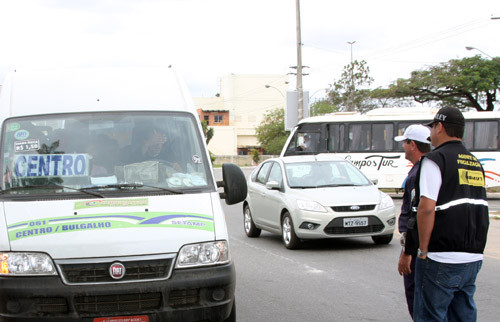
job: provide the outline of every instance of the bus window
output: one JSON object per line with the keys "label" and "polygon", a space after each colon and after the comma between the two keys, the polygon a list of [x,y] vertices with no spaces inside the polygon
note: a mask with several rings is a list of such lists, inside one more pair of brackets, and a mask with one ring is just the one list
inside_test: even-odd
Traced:
{"label": "bus window", "polygon": [[490,150],[498,148],[498,122],[494,121],[483,121],[479,122],[474,122],[474,150]]}
{"label": "bus window", "polygon": [[462,139],[463,144],[465,145],[467,149],[472,150],[473,148],[473,133],[474,123],[471,121],[466,121],[465,129],[463,138]]}
{"label": "bus window", "polygon": [[349,151],[361,151],[370,150],[371,138],[371,124],[351,124],[349,127]]}
{"label": "bus window", "polygon": [[371,149],[375,151],[392,151],[393,143],[393,123],[386,123],[384,124],[373,124],[372,129],[372,144]]}
{"label": "bus window", "polygon": [[327,148],[329,152],[335,152],[344,151],[345,149],[344,144],[345,134],[345,125],[343,124],[329,124],[328,131],[328,136],[327,143],[328,141],[328,146]]}

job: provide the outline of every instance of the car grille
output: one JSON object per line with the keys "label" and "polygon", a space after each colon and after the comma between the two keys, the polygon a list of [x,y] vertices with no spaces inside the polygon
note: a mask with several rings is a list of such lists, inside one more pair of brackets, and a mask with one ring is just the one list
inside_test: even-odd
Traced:
{"label": "car grille", "polygon": [[331,207],[332,210],[336,212],[348,212],[367,211],[374,210],[376,205],[350,205],[348,206],[335,206]]}
{"label": "car grille", "polygon": [[[174,254],[161,257],[141,257],[141,259],[131,258],[114,258],[79,261],[57,261],[59,269],[62,273],[65,283],[70,285],[87,284],[112,283],[129,282],[138,282],[163,279],[167,279],[172,271],[174,260]],[[125,274],[123,278],[116,280],[112,278],[109,272],[110,265],[118,261],[125,266]]]}
{"label": "car grille", "polygon": [[334,218],[324,229],[325,234],[343,234],[341,235],[355,234],[374,233],[382,231],[384,228],[384,224],[380,220],[380,219],[375,216],[365,216],[368,217],[368,226],[358,227],[343,227],[343,219],[347,217],[340,217]]}
{"label": "car grille", "polygon": [[80,314],[94,314],[126,312],[143,312],[160,308],[162,301],[161,293],[155,293],[122,294],[110,295],[88,296],[75,297],[75,305],[76,311]]}

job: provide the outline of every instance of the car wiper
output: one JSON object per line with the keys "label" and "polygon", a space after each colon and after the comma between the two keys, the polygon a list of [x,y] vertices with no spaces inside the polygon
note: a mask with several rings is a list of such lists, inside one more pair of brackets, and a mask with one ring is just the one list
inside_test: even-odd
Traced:
{"label": "car wiper", "polygon": [[345,184],[330,184],[320,185],[316,186],[319,188],[320,187],[336,187],[353,186],[357,186],[357,184],[347,183],[343,183]]}
{"label": "car wiper", "polygon": [[176,194],[183,194],[183,192],[178,190],[172,189],[156,186],[148,185],[141,183],[125,183],[119,184],[94,185],[83,188],[80,188],[86,191],[90,190],[111,189],[127,190],[131,190],[144,187],[148,187]]}
{"label": "car wiper", "polygon": [[298,189],[307,189],[316,188],[316,186],[292,186],[289,188]]}
{"label": "car wiper", "polygon": [[7,192],[10,191],[25,190],[30,189],[52,189],[56,188],[61,189],[68,189],[84,193],[95,196],[101,198],[106,198],[100,194],[96,192],[90,191],[85,190],[85,188],[75,188],[58,184],[51,183],[53,184],[45,185],[37,185],[21,186],[13,187],[1,191],[2,194]]}

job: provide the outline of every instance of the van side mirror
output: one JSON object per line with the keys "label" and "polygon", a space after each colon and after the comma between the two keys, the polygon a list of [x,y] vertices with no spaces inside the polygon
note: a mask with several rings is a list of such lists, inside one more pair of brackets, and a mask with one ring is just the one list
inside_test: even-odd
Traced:
{"label": "van side mirror", "polygon": [[217,187],[223,187],[224,191],[220,193],[220,198],[225,200],[226,204],[230,205],[238,203],[246,199],[247,193],[247,186],[246,179],[240,167],[233,163],[224,163],[222,166],[222,170],[223,180],[217,182]]}

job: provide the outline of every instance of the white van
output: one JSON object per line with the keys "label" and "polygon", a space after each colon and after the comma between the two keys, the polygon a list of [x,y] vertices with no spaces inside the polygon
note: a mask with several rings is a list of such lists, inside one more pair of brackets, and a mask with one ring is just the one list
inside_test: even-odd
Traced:
{"label": "white van", "polygon": [[100,70],[14,71],[5,80],[0,98],[1,141],[0,246],[0,320],[5,321],[159,321],[235,321],[235,269],[230,257],[226,224],[220,201],[220,195],[229,205],[245,200],[247,188],[243,172],[234,164],[223,165],[223,182],[216,182],[198,117],[185,85],[173,70],[99,69]]}

